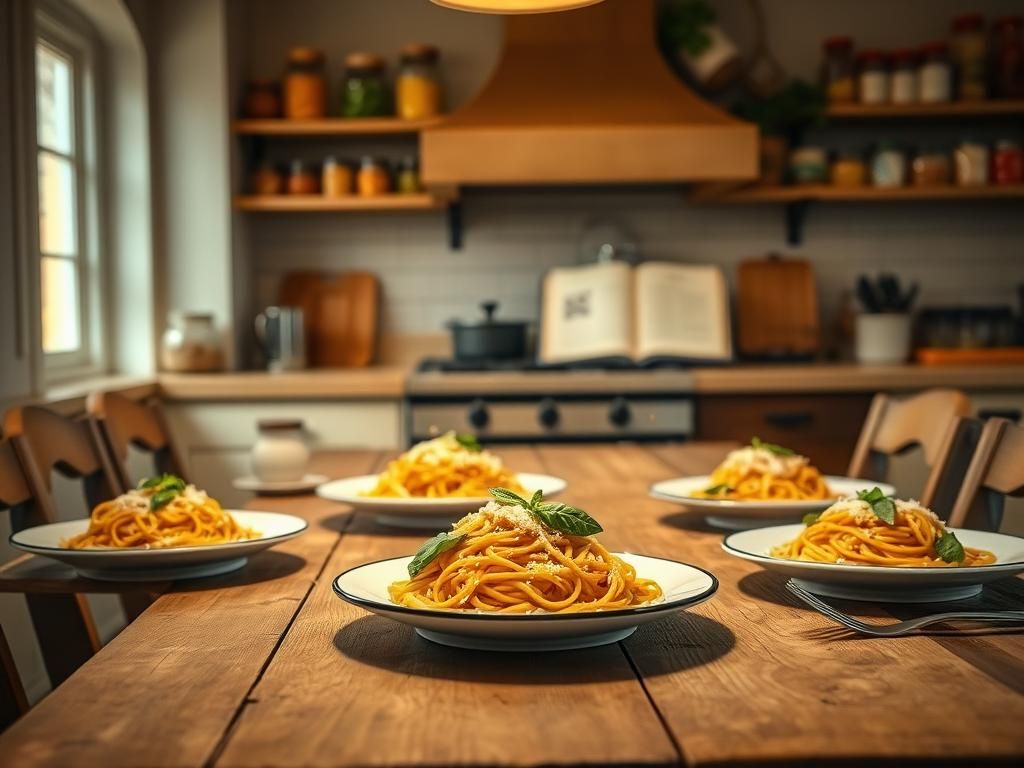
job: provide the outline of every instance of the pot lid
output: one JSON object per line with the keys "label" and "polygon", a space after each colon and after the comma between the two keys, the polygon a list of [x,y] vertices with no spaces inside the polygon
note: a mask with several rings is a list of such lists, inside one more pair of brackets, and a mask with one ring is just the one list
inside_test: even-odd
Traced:
{"label": "pot lid", "polygon": [[495,315],[499,306],[499,302],[492,300],[488,300],[480,303],[480,308],[484,315],[484,319],[474,322],[465,322],[458,319],[454,319],[449,322],[449,327],[454,328],[489,328],[520,327],[526,325],[528,321],[514,320],[496,320]]}

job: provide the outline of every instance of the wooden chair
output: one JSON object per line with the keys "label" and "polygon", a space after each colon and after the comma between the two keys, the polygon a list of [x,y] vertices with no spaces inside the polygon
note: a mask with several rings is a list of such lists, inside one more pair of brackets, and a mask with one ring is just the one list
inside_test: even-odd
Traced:
{"label": "wooden chair", "polygon": [[3,630],[0,627],[0,732],[28,710],[28,700]]}
{"label": "wooden chair", "polygon": [[87,401],[87,409],[96,427],[99,437],[112,460],[116,490],[123,492],[135,486],[137,478],[132,478],[127,465],[129,446],[135,446],[151,454],[156,471],[185,476],[184,466],[157,404],[143,404],[119,394],[107,392],[91,393]]}
{"label": "wooden chair", "polygon": [[880,393],[874,397],[856,445],[847,473],[851,477],[861,477],[883,481],[888,477],[888,458],[915,446],[922,447],[926,464],[933,470],[943,459],[942,451],[950,448],[951,431],[957,417],[966,417],[970,412],[970,400],[960,391],[948,389],[933,389],[909,398],[897,400]]}
{"label": "wooden chair", "polygon": [[985,422],[975,454],[968,468],[948,522],[953,527],[964,527],[997,531],[1001,523],[1005,496],[1024,496],[1024,429],[1003,418],[992,418]]}
{"label": "wooden chair", "polygon": [[[64,588],[61,582],[19,572],[18,566],[32,557],[27,555],[0,567],[0,592],[24,594],[45,666],[53,686],[60,683],[98,650],[100,644],[91,612],[83,594]],[[0,441],[0,510],[9,510],[12,532],[54,520],[34,496],[10,441]]]}

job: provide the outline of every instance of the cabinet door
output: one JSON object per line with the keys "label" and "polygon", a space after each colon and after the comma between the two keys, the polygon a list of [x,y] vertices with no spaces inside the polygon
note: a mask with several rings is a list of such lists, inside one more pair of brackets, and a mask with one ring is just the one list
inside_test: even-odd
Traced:
{"label": "cabinet door", "polygon": [[800,396],[708,396],[697,399],[697,438],[703,440],[731,440],[746,443],[754,436],[766,441],[783,445],[809,457],[812,463],[825,473],[840,475],[845,473],[872,397],[866,394],[824,394]]}

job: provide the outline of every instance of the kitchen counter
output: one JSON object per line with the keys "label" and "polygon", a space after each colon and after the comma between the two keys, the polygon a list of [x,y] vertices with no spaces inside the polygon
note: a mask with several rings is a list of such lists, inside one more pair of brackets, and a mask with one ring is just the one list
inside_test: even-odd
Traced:
{"label": "kitchen counter", "polygon": [[406,396],[540,393],[608,394],[618,392],[646,393],[667,392],[703,394],[788,394],[838,392],[910,391],[943,386],[974,390],[1024,390],[1024,365],[997,365],[962,367],[905,365],[887,366],[862,366],[851,364],[812,363],[787,365],[743,365],[676,370],[574,371],[509,371],[449,374],[415,372],[412,365],[397,364],[357,369],[314,370],[274,374],[263,372],[238,372],[218,374],[160,374],[158,379],[162,396],[173,401],[323,399],[398,399]]}

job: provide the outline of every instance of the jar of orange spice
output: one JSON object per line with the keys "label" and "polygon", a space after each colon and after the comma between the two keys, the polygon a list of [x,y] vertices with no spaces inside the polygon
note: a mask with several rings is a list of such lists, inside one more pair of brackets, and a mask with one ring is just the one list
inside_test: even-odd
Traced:
{"label": "jar of orange spice", "polygon": [[326,84],[323,52],[314,48],[300,47],[289,50],[287,72],[284,79],[283,97],[284,117],[291,119],[312,119],[324,117],[326,110]]}

